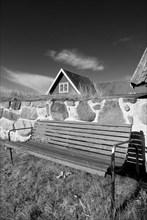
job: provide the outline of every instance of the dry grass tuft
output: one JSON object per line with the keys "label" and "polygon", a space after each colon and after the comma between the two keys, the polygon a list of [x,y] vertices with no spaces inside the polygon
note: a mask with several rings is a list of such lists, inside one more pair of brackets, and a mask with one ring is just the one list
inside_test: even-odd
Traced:
{"label": "dry grass tuft", "polygon": [[[0,207],[1,219],[18,220],[69,220],[74,220],[78,219],[83,220],[97,220],[102,219],[106,220],[110,219],[111,190],[110,185],[110,178],[105,179],[96,175],[93,175],[53,163],[18,151],[14,151],[14,167],[10,163],[9,152],[5,150],[1,146],[1,166],[0,173],[1,181],[0,186],[1,194]],[[119,208],[126,200],[128,201],[126,207],[117,213],[117,219],[132,219],[137,219],[138,216],[146,210],[145,204],[146,196],[145,191],[140,191],[139,196],[134,199],[133,196],[138,187],[137,182],[129,178],[121,177],[117,176],[116,181],[116,206]],[[65,178],[57,178],[62,171],[71,173]]]}

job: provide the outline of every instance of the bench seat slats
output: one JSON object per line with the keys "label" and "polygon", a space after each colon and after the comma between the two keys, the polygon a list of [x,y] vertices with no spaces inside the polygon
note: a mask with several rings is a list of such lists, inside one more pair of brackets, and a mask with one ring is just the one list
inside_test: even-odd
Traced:
{"label": "bench seat slats", "polygon": [[[53,144],[59,146],[63,146],[70,149],[77,149],[79,153],[80,151],[84,152],[85,152],[85,151],[89,153],[89,152],[93,152],[95,154],[93,155],[101,154],[105,154],[109,156],[111,155],[111,148],[103,149],[105,148],[96,148],[98,149],[94,148],[86,147],[87,148],[80,146],[75,145],[73,144],[69,144],[71,145],[67,144],[65,146],[65,143],[60,141],[54,140],[50,140],[52,141],[48,142],[48,144]],[[120,153],[120,150],[118,153],[116,150],[116,155],[121,157],[125,157],[122,155],[125,154],[125,151],[124,151]]]}
{"label": "bench seat slats", "polygon": [[[110,152],[108,152],[108,151],[104,153],[104,151],[102,151],[98,153],[97,154],[93,152],[93,153],[89,151],[85,152],[87,151],[83,151],[80,149],[78,149],[78,151],[74,149],[69,148],[65,148],[64,146],[64,150],[61,143],[61,142],[56,143],[52,142],[50,143],[43,143],[41,144],[45,146],[49,149],[47,150],[54,150],[53,148],[57,149],[58,151],[60,150],[67,153],[68,151],[68,154],[72,154],[72,157],[75,153],[75,155],[80,154],[87,155],[87,157],[88,157],[92,156],[91,157],[96,159],[98,161],[103,158],[103,160],[105,160],[109,161],[109,166],[110,164],[110,159],[111,161]],[[121,163],[121,166],[124,161],[124,156],[121,154],[116,152],[116,164],[120,165]],[[39,141],[38,143],[40,143]]]}
{"label": "bench seat slats", "polygon": [[[100,144],[86,143],[80,142],[78,146],[77,143],[77,141],[74,141],[70,142],[70,140],[68,140],[65,142],[60,138],[53,138],[49,141],[47,142],[50,143],[54,142],[61,143],[65,146],[70,148],[71,147],[79,149],[83,149],[87,150],[87,151],[91,149],[91,151],[100,149],[104,151],[104,150],[109,151],[113,150],[112,149],[112,146],[104,145]],[[116,153],[118,148],[119,150],[117,151],[124,153],[126,153],[127,143],[125,147],[126,148],[121,147],[117,147],[116,151]]]}
{"label": "bench seat slats", "polygon": [[78,163],[78,160],[75,160],[71,157],[72,158],[68,157],[62,157],[62,155],[55,155],[51,154],[47,151],[42,148],[40,152],[40,150],[38,146],[36,147],[32,146],[28,147],[25,146],[27,145],[22,146],[24,145],[19,146],[15,145],[8,145],[7,143],[7,146],[16,149],[21,149],[22,147],[23,151],[25,151],[33,155],[37,156],[41,158],[47,159],[51,161],[56,162],[65,166],[67,166],[87,172],[104,176],[108,166],[109,166],[109,164],[105,164],[101,163],[100,162],[95,164],[94,162],[90,163],[85,163],[85,161],[84,160],[80,160],[80,163]]}
{"label": "bench seat slats", "polygon": [[[60,142],[63,146],[67,147],[76,148],[80,150],[80,149],[90,151],[96,152],[98,149],[109,151],[113,150],[112,149],[112,145],[108,145],[104,144],[103,145],[99,143],[100,144],[96,144],[85,142],[78,142],[77,140],[73,140],[65,139],[58,137],[51,137],[50,139],[45,137],[43,138],[43,142],[51,143],[56,142],[59,144]],[[125,155],[128,147],[128,144],[127,143],[122,146],[121,144],[118,148],[117,146],[116,152],[121,152],[122,154],[124,153]],[[36,137],[36,140],[41,141],[40,137],[38,135],[38,140]]]}
{"label": "bench seat slats", "polygon": [[[76,157],[75,159],[78,161],[79,159],[82,160],[87,159],[87,164],[91,162],[92,163],[98,164],[102,163],[102,158],[99,158],[99,161],[98,158],[89,156],[85,154],[77,154],[74,152],[67,150],[66,151],[64,150],[58,149],[60,148],[53,147],[53,145],[49,146],[48,144],[42,144],[41,146],[40,142],[31,142],[33,141],[29,142],[29,145],[27,145],[23,143],[16,144],[13,146],[17,146],[20,149],[25,149],[34,150],[36,152],[46,153],[48,155],[56,156],[56,157],[68,159],[69,157],[72,161],[74,158],[76,154]],[[109,165],[109,160],[106,160],[106,166]]]}
{"label": "bench seat slats", "polygon": [[[32,141],[28,143],[28,147],[26,144],[22,143],[17,144],[17,145],[19,149],[33,150],[32,151],[51,156],[52,157],[59,158],[57,159],[73,162],[82,165],[83,162],[84,166],[90,166],[90,168],[93,164],[95,167],[95,169],[99,169],[99,166],[104,167],[105,167],[105,171],[106,173],[106,168],[108,168],[110,164],[110,157],[106,155],[100,155],[96,157],[88,154],[84,154],[62,149],[57,148],[52,145],[44,144],[45,143],[41,144],[40,142],[32,142]],[[118,160],[118,158],[116,159],[116,163],[119,167],[119,165],[122,165],[123,160]],[[16,145],[16,144],[14,145],[15,147]],[[105,159],[105,164],[104,162]]]}

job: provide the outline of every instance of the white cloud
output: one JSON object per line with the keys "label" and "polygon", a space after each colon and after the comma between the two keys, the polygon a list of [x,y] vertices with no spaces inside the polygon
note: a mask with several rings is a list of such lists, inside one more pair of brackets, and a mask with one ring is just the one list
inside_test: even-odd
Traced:
{"label": "white cloud", "polygon": [[134,37],[132,36],[128,37],[126,37],[122,38],[117,41],[112,44],[115,45],[122,43],[126,43],[132,41]]}
{"label": "white cloud", "polygon": [[47,54],[49,56],[54,60],[59,62],[63,63],[76,67],[78,69],[92,69],[94,71],[99,71],[104,69],[104,66],[101,61],[99,61],[96,57],[92,57],[86,56],[80,53],[75,49],[71,50],[65,49],[63,51],[57,52],[53,50],[49,50]]}
{"label": "white cloud", "polygon": [[10,82],[13,82],[18,84],[24,86],[31,88],[40,92],[45,92],[50,86],[53,81],[53,78],[36,74],[28,73],[17,71],[13,71],[8,69],[4,67],[3,68],[4,73],[3,78],[4,78]]}

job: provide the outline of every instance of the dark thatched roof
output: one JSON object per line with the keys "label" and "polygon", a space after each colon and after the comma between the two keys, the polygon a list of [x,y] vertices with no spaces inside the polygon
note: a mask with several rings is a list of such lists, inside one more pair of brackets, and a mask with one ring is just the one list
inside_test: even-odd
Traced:
{"label": "dark thatched roof", "polygon": [[90,80],[90,79],[84,76],[79,75],[75,73],[68,71],[64,69],[64,71],[69,78],[80,92],[83,93],[94,93],[92,94],[96,93],[96,90],[93,84]]}
{"label": "dark thatched roof", "polygon": [[133,88],[141,86],[146,86],[147,88],[147,48],[146,48],[140,61],[131,79],[131,84]]}

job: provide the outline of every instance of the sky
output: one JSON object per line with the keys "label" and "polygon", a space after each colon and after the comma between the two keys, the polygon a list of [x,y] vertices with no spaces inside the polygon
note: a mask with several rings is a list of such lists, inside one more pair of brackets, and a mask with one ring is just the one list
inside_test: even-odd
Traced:
{"label": "sky", "polygon": [[1,67],[1,86],[11,89],[15,89],[32,88],[44,94],[48,89],[61,68],[68,70],[87,77],[95,83],[103,81],[122,80],[129,79],[133,74],[147,45],[147,24],[146,1],[140,0],[132,0],[128,1],[124,0],[111,0],[107,1],[91,0],[39,0],[1,0]]}

